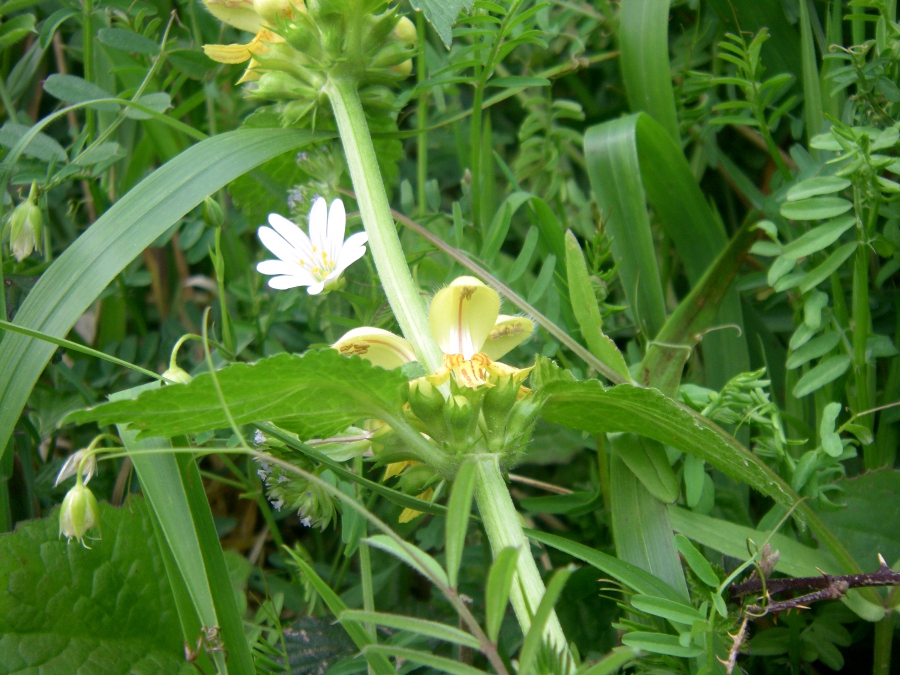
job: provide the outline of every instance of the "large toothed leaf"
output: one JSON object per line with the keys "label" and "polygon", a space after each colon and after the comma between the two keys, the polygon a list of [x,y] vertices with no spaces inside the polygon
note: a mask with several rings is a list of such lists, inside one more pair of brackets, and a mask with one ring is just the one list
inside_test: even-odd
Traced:
{"label": "large toothed leaf", "polygon": [[[339,432],[360,418],[389,416],[399,410],[403,402],[402,391],[408,380],[401,373],[378,368],[358,357],[347,358],[330,349],[308,352],[302,356],[281,354],[251,364],[239,363],[225,367],[216,374],[230,412],[237,424],[270,421],[305,438],[329,436]],[[222,407],[211,374],[197,376],[189,385],[171,385],[146,392],[134,400],[104,404],[72,415],[71,419],[76,422],[96,421],[102,425],[128,423],[141,432],[139,437],[156,436],[166,437],[229,427],[229,421]]]}
{"label": "large toothed leaf", "polygon": [[146,503],[138,497],[121,510],[100,504],[102,540],[90,542],[91,550],[58,538],[58,509],[44,519],[23,523],[14,533],[0,537],[0,673],[102,673],[113,675],[193,672],[184,661],[181,628]]}

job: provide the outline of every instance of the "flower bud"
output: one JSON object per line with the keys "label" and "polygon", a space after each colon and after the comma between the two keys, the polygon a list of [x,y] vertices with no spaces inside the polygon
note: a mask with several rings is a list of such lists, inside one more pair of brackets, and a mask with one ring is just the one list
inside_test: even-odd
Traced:
{"label": "flower bud", "polygon": [[439,441],[446,439],[448,432],[447,425],[444,418],[443,411],[445,403],[443,395],[429,382],[424,378],[419,378],[410,382],[410,387],[408,400],[411,411],[423,424],[429,436]]}
{"label": "flower bud", "polygon": [[396,39],[404,43],[411,45],[415,44],[417,39],[417,32],[415,24],[406,16],[401,16],[394,28],[392,34]]}
{"label": "flower bud", "polygon": [[74,537],[84,546],[83,538],[86,532],[93,528],[99,529],[100,516],[98,503],[91,490],[78,481],[74,487],[68,492],[63,501],[60,512],[60,520],[59,533],[60,537],[65,536],[69,539]]}
{"label": "flower bud", "polygon": [[501,376],[493,379],[494,386],[487,389],[482,408],[487,428],[491,437],[503,441],[509,415],[512,408],[516,401],[520,387],[511,376]]}
{"label": "flower bud", "polygon": [[411,74],[413,67],[413,63],[411,59],[407,59],[407,60],[397,65],[391,66],[391,70],[405,77],[409,76]]}
{"label": "flower bud", "polygon": [[9,234],[10,248],[15,258],[19,262],[31,255],[34,250],[41,252],[42,248],[42,230],[43,222],[41,210],[36,202],[36,181],[32,186],[28,199],[17,206],[11,216]]}
{"label": "flower bud", "polygon": [[515,402],[511,410],[507,421],[504,448],[510,450],[514,450],[524,444],[528,439],[544,403],[544,397],[530,394]]}
{"label": "flower bud", "polygon": [[212,227],[221,228],[225,220],[225,216],[222,207],[215,198],[208,196],[204,201],[202,211],[204,221]]}

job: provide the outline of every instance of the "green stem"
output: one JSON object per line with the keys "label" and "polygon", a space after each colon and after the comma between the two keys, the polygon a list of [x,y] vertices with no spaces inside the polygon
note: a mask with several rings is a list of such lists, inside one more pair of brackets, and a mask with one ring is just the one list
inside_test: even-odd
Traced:
{"label": "green stem", "polygon": [[[428,90],[423,90],[418,97],[417,110],[417,175],[418,207],[420,214],[425,214],[427,210],[426,186],[428,170],[428,152],[427,137],[428,109]],[[425,52],[426,36],[426,25],[423,12],[417,12],[416,17],[418,52],[416,61],[417,71],[417,83],[421,84],[427,77],[427,70]]]}
{"label": "green stem", "polygon": [[[94,79],[93,56],[93,31],[92,22],[93,0],[84,0],[83,5],[84,9],[82,23],[82,43],[83,77],[88,82],[93,83]],[[86,128],[88,136],[88,143],[92,142],[94,138],[94,132],[95,114],[93,110],[88,109],[86,112]]]}
{"label": "green stem", "polygon": [[481,185],[482,176],[481,167],[481,156],[482,114],[484,86],[481,77],[481,67],[476,65],[475,76],[478,81],[474,91],[472,116],[470,122],[471,154],[470,162],[471,166],[470,201],[470,210],[475,231],[478,232],[480,227]]}
{"label": "green stem", "polygon": [[[545,592],[545,587],[530,550],[530,544],[521,526],[518,514],[512,501],[499,465],[499,456],[494,454],[475,455],[476,462],[475,499],[495,558],[505,548],[512,547],[520,550],[517,565],[517,576],[512,585],[510,597],[516,615],[523,632],[527,633],[533,616]],[[545,639],[558,651],[567,649],[568,643],[554,611],[549,618],[545,627]]]}
{"label": "green stem", "polygon": [[325,88],[333,109],[363,222],[382,285],[403,333],[412,345],[420,361],[428,372],[435,372],[442,365],[442,354],[431,333],[424,304],[410,273],[397,233],[365,115],[358,94],[356,81],[349,77],[334,76],[329,78]]}
{"label": "green stem", "polygon": [[18,122],[15,105],[10,95],[4,78],[0,76],[0,99],[6,111],[8,119],[13,122]]}
{"label": "green stem", "polygon": [[894,629],[894,611],[888,611],[883,619],[875,623],[875,628],[873,658],[873,675],[888,675],[891,670],[891,660],[892,644]]}
{"label": "green stem", "polygon": [[[873,217],[877,219],[878,205],[877,200],[868,213],[869,218],[863,219],[863,213],[858,210],[857,239],[857,248],[854,261],[852,299],[852,319],[853,373],[856,390],[856,413],[868,410],[872,407],[869,378],[869,368],[866,358],[867,341],[870,334],[871,320],[869,302],[869,265],[868,236],[870,221]],[[864,456],[866,468],[873,469],[878,458],[873,456],[874,444],[865,447]],[[871,430],[873,426],[873,416],[869,415],[861,418],[861,422]],[[854,203],[861,204],[864,197],[859,189],[854,188]]]}

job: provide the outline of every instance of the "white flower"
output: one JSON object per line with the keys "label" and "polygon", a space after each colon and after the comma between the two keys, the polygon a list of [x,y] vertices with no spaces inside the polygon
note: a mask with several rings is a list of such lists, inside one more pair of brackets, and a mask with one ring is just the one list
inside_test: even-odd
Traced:
{"label": "white flower", "polygon": [[268,282],[269,286],[276,289],[287,289],[306,285],[309,294],[317,294],[335,287],[342,273],[346,268],[365,254],[366,232],[356,233],[344,240],[346,217],[343,202],[339,199],[334,200],[329,210],[324,199],[318,198],[314,203],[309,216],[309,237],[298,226],[278,214],[270,214],[268,220],[271,227],[260,227],[257,234],[263,243],[279,260],[265,260],[256,266],[260,273],[273,276]]}
{"label": "white flower", "polygon": [[88,457],[83,466],[83,480],[86,485],[97,470],[97,461],[95,452],[88,455],[88,453],[88,449],[81,449],[68,457],[60,470],[53,487],[57,486],[67,478],[76,474],[86,454]]}

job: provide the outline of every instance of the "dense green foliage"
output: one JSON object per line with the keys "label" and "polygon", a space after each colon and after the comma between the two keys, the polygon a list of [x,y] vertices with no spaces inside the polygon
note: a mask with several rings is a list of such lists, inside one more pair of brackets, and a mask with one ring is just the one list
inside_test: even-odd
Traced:
{"label": "dense green foliage", "polygon": [[[900,562],[900,309],[900,27],[895,0],[405,0],[209,1],[187,0],[10,0],[0,5],[0,178],[3,188],[0,287],[0,673],[406,673],[414,669],[458,675],[656,673],[890,671],[898,595],[888,589],[825,581],[829,594],[797,600],[777,590],[785,577],[881,573]],[[278,274],[317,275],[339,263],[341,238],[313,271],[271,272],[274,234],[301,251],[272,214],[297,222],[320,247],[311,210],[318,197],[345,200],[347,235],[366,230],[368,253],[309,294],[303,286],[278,291]],[[454,320],[424,313],[432,297],[459,292]],[[465,360],[445,345],[482,330]],[[763,588],[741,595],[731,585],[756,579]],[[393,350],[389,365],[376,360],[378,339]],[[793,587],[797,596],[824,588],[816,580]],[[444,356],[445,373],[427,365]]]}

